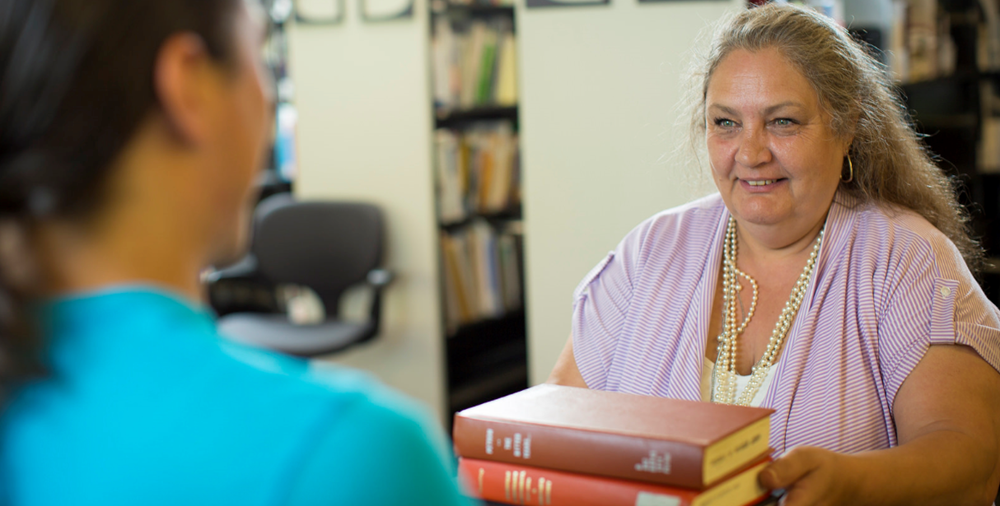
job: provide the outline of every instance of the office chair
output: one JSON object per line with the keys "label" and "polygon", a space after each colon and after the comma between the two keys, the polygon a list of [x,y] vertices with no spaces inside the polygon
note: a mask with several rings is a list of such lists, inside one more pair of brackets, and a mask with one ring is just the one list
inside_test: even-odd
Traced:
{"label": "office chair", "polygon": [[[383,246],[383,222],[380,210],[371,204],[336,202],[297,202],[290,194],[279,194],[266,199],[259,204],[255,213],[254,230],[250,254],[237,264],[208,276],[211,282],[233,277],[256,278],[274,286],[288,284],[307,286],[317,294],[326,309],[327,318],[318,324],[298,325],[291,322],[286,314],[242,312],[225,315],[218,320],[219,333],[237,341],[294,355],[307,357],[332,353],[371,339],[379,333],[381,313],[381,291],[392,281],[392,273],[380,268]],[[329,316],[336,313],[340,298],[346,289],[362,283],[372,286],[373,294],[368,320],[358,323],[341,321]]]}

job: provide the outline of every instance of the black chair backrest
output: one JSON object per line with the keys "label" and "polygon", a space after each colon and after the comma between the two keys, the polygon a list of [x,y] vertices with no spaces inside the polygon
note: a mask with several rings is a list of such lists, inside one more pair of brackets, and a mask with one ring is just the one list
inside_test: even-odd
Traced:
{"label": "black chair backrest", "polygon": [[383,246],[383,222],[380,209],[370,204],[341,202],[298,202],[287,195],[277,195],[260,202],[255,217],[255,235],[252,248],[262,275],[272,282],[304,285],[315,291],[327,306],[328,311],[336,309],[336,305],[345,289],[366,279],[368,272],[380,266]]}

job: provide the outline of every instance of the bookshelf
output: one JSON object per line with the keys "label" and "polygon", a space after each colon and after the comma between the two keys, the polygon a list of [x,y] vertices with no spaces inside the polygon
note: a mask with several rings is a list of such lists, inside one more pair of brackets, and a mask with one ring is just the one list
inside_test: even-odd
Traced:
{"label": "bookshelf", "polygon": [[441,298],[446,377],[446,406],[449,414],[528,387],[526,327],[524,306],[523,243],[520,181],[514,6],[502,3],[458,3],[435,0],[430,3],[431,59],[434,134],[433,165]]}

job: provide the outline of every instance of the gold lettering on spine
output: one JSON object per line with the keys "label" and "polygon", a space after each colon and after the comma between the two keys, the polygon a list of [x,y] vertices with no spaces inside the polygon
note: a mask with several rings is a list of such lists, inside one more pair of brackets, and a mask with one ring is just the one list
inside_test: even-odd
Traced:
{"label": "gold lettering on spine", "polygon": [[552,482],[553,481],[549,480],[546,483],[546,504],[550,504],[552,503],[551,496]]}
{"label": "gold lettering on spine", "polygon": [[483,487],[484,475],[485,471],[483,467],[479,469],[478,477],[479,493],[480,497],[484,496],[483,495]]}
{"label": "gold lettering on spine", "polygon": [[524,501],[522,501],[522,504],[525,504],[531,500],[532,494],[532,487],[531,489],[532,478],[528,477],[526,481],[526,486],[525,493],[526,491],[526,496]]}
{"label": "gold lettering on spine", "polygon": [[517,470],[512,472],[511,493],[511,502],[516,504],[518,495],[518,474]]}
{"label": "gold lettering on spine", "polygon": [[516,504],[519,502],[520,493],[519,484],[519,471],[514,471],[512,475],[512,502]]}
{"label": "gold lettering on spine", "polygon": [[524,503],[525,498],[525,485],[526,471],[522,470],[519,474],[519,482],[518,487],[519,497],[518,502]]}
{"label": "gold lettering on spine", "polygon": [[544,506],[544,492],[546,480],[544,477],[540,477],[538,481],[538,486],[537,493],[538,503],[540,506]]}
{"label": "gold lettering on spine", "polygon": [[511,497],[511,501],[515,504],[518,500],[518,493],[519,495],[518,486],[519,471],[512,471]]}
{"label": "gold lettering on spine", "polygon": [[505,498],[507,501],[511,501],[511,471],[507,470],[509,471],[505,471],[505,479],[504,484],[505,494]]}

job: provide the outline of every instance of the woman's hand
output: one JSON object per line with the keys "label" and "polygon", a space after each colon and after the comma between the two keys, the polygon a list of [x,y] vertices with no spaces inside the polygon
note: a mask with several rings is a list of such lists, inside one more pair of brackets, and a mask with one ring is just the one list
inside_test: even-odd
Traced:
{"label": "woman's hand", "polygon": [[861,502],[857,496],[858,484],[863,475],[859,470],[857,460],[849,456],[814,447],[800,447],[792,450],[771,464],[760,473],[759,480],[762,486],[773,489],[783,489],[787,491],[782,503],[786,506],[814,506],[855,505]]}

